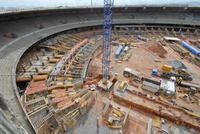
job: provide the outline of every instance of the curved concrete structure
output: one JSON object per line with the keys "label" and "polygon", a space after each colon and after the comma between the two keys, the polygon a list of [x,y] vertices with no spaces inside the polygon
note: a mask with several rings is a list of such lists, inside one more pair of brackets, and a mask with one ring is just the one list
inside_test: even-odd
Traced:
{"label": "curved concrete structure", "polygon": [[[103,18],[102,9],[98,8],[96,9],[69,9],[51,10],[37,11],[17,13],[3,14],[0,18],[0,37],[1,41],[0,46],[1,47],[14,39],[1,38],[4,32],[11,32],[17,35],[18,38],[24,35],[38,30],[38,25],[42,25],[45,28],[49,27],[63,24],[67,23],[80,22],[87,20],[98,20]],[[198,26],[200,18],[199,17],[199,10],[194,8],[189,8],[185,11],[183,7],[164,8],[158,7],[151,7],[147,8],[139,7],[131,8],[125,7],[127,8],[115,8],[114,14],[114,18],[121,19],[127,19],[131,20],[131,23],[140,24],[166,24],[187,25]]]}
{"label": "curved concrete structure", "polygon": [[[74,9],[43,11],[38,11],[18,13],[6,14],[0,16],[0,76],[0,94],[3,94],[7,105],[11,114],[15,116],[16,120],[17,127],[22,127],[26,129],[28,133],[34,133],[34,130],[31,126],[29,119],[27,119],[25,110],[22,108],[22,104],[18,100],[20,99],[17,90],[15,79],[16,66],[20,58],[23,54],[28,48],[42,39],[54,34],[64,31],[77,28],[85,27],[102,25],[102,9],[98,8],[96,9]],[[190,9],[184,10],[184,7],[174,8],[176,7],[164,9],[159,7],[154,7],[148,8],[139,7],[135,8],[116,8],[115,11],[113,24],[153,24],[151,25],[160,24],[173,25],[180,26],[178,25],[185,26],[194,27],[198,28],[200,24],[199,23],[200,18],[199,14],[199,10],[194,9]],[[10,32],[17,35],[17,39],[7,38],[2,35],[6,32]],[[42,29],[38,28],[38,25],[42,25]]]}

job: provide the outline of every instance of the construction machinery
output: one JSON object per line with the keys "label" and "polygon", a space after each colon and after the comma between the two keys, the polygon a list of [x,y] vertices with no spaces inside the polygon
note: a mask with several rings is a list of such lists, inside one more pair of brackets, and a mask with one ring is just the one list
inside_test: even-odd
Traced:
{"label": "construction machinery", "polygon": [[180,78],[180,77],[184,80],[188,81],[192,81],[192,79],[191,75],[188,75],[180,74],[176,72],[163,72],[165,71],[161,72],[161,75],[160,76],[164,78],[170,79],[172,77]]}
{"label": "construction machinery", "polygon": [[172,71],[173,67],[172,69],[172,66],[166,65],[162,65],[161,69],[164,71],[168,72]]}
{"label": "construction machinery", "polygon": [[180,85],[183,79],[181,78],[183,77],[180,77],[176,78],[176,82],[179,86]]}
{"label": "construction machinery", "polygon": [[110,44],[111,44],[112,24],[112,14],[113,0],[104,0],[104,18],[103,35],[103,56],[102,63],[103,77],[103,81],[107,81],[109,78],[110,59],[110,55],[111,49]]}
{"label": "construction machinery", "polygon": [[184,69],[178,69],[176,72],[181,75],[185,76],[186,77],[191,77],[191,75]]}

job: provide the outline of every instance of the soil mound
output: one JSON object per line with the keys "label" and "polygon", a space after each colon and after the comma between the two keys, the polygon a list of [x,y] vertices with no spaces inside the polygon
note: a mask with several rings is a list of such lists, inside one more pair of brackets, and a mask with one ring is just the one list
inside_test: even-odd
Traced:
{"label": "soil mound", "polygon": [[164,48],[162,48],[164,47],[159,44],[155,44],[157,43],[153,44],[147,48],[154,53],[156,53],[158,56],[163,57],[164,57],[167,52]]}

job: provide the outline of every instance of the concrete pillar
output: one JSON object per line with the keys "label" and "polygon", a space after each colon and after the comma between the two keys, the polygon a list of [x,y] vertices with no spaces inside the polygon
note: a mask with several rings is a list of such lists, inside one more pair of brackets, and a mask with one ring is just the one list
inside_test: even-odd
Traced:
{"label": "concrete pillar", "polygon": [[179,27],[178,33],[181,33],[182,31],[181,27],[180,29]]}
{"label": "concrete pillar", "polygon": [[172,28],[172,32],[175,37],[177,34],[175,30],[173,29],[175,28]]}
{"label": "concrete pillar", "polygon": [[142,29],[141,31],[141,27],[138,27],[138,30],[141,34]]}
{"label": "concrete pillar", "polygon": [[190,32],[188,28],[187,27],[186,33],[189,34]]}
{"label": "concrete pillar", "polygon": [[165,26],[164,30],[165,28],[164,32],[165,30],[166,35],[169,35],[169,32],[167,28]]}
{"label": "concrete pillar", "polygon": [[145,31],[148,31],[147,27],[145,25],[144,29],[145,27]]}
{"label": "concrete pillar", "polygon": [[194,34],[198,35],[198,33],[199,33],[197,29],[195,29]]}
{"label": "concrete pillar", "polygon": [[158,27],[158,29],[161,33],[162,30],[162,27]]}

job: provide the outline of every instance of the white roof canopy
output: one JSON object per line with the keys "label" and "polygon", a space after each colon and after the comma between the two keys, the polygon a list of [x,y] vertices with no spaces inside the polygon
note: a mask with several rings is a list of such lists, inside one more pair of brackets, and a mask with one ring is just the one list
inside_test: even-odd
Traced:
{"label": "white roof canopy", "polygon": [[[0,0],[0,8],[3,7],[5,8],[10,7],[26,8],[41,7],[61,7],[59,6],[66,7],[99,7],[103,6],[103,0]],[[119,6],[123,7],[130,6],[166,6],[164,7],[171,6],[176,6],[174,7],[181,6],[185,6],[189,7],[194,6],[200,6],[200,1],[198,0],[157,0],[122,0],[114,0],[114,6]]]}

